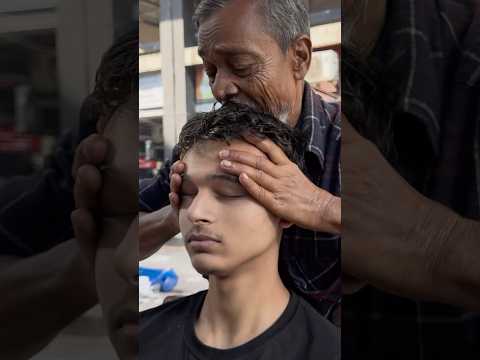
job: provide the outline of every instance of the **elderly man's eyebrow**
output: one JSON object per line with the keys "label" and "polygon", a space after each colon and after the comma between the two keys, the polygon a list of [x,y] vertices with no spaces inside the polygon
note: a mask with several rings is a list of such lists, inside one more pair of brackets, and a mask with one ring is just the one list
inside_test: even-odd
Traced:
{"label": "elderly man's eyebrow", "polygon": [[[216,45],[211,48],[215,52],[227,55],[249,55],[257,58],[261,56],[255,51],[249,48],[237,45],[226,45],[220,44],[222,45]],[[198,55],[203,59],[207,54],[207,50],[203,47],[198,47]]]}

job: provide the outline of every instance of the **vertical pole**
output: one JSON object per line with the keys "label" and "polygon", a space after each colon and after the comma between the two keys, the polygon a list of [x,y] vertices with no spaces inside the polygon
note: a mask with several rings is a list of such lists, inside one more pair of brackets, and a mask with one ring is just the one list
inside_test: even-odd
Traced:
{"label": "vertical pole", "polygon": [[170,159],[174,145],[177,143],[180,131],[186,121],[187,116],[186,105],[186,83],[184,53],[183,5],[183,1],[173,0],[160,0],[160,39],[162,59],[162,80],[164,87],[164,108],[163,123],[165,146],[165,160]]}

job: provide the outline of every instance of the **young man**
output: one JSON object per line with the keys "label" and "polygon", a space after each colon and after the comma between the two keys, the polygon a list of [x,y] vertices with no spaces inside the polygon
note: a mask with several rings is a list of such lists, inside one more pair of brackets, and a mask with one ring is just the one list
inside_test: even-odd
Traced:
{"label": "young man", "polygon": [[180,229],[193,266],[201,274],[208,275],[209,289],[144,312],[141,317],[140,336],[140,359],[153,359],[160,356],[164,359],[186,360],[193,359],[335,359],[340,357],[339,331],[299,296],[285,287],[278,271],[279,252],[282,230],[292,225],[273,214],[251,197],[236,177],[222,170],[218,160],[219,150],[226,148],[257,156],[259,162],[267,156],[248,141],[253,136],[268,138],[281,148],[291,161],[302,163],[302,135],[271,116],[251,110],[246,106],[227,104],[217,111],[198,115],[187,122],[180,135],[179,156],[188,165],[183,177],[181,192],[182,204],[178,214]]}

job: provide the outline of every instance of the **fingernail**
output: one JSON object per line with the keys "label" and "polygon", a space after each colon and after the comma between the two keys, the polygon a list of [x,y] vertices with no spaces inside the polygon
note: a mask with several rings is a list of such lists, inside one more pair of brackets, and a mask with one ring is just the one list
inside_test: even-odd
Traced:
{"label": "fingernail", "polygon": [[227,167],[231,167],[232,165],[232,163],[231,162],[227,160],[223,160],[221,163],[222,166]]}
{"label": "fingernail", "polygon": [[222,158],[227,158],[229,155],[229,151],[227,150],[223,150],[219,152],[219,156]]}

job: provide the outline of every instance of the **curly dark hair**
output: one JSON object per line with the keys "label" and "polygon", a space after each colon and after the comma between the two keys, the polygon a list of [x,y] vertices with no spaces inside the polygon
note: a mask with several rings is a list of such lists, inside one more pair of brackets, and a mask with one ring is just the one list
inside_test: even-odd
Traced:
{"label": "curly dark hair", "polygon": [[233,140],[242,139],[242,135],[246,133],[250,133],[262,138],[268,138],[281,148],[288,158],[302,168],[303,166],[303,158],[305,147],[305,136],[301,131],[294,129],[283,123],[270,114],[256,111],[247,106],[234,103],[227,103],[219,109],[211,112],[201,113],[197,114],[188,121],[181,131],[178,146],[181,159],[195,144],[204,141],[222,141],[228,144]]}
{"label": "curly dark hair", "polygon": [[119,37],[108,51],[103,55],[101,63],[96,74],[96,79],[95,88],[92,94],[98,105],[97,113],[99,117],[110,118],[117,108],[128,101],[132,94],[138,93],[139,85],[139,57],[138,53],[139,45],[139,35],[138,26],[134,26],[132,30]]}

